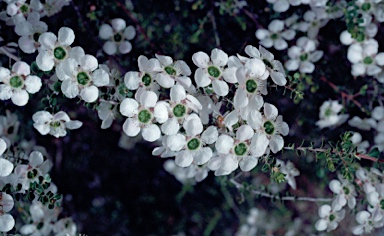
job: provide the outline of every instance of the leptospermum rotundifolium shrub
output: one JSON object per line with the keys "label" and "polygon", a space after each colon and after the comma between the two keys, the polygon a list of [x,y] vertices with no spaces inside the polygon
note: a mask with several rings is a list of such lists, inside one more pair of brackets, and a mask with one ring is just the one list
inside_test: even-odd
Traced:
{"label": "leptospermum rotundifolium shrub", "polygon": [[[63,198],[48,174],[53,164],[47,152],[32,140],[23,140],[19,131],[30,125],[37,131],[36,135],[51,135],[56,138],[71,137],[70,130],[83,129],[88,120],[75,120],[80,109],[65,103],[73,101],[96,112],[101,121],[101,128],[123,131],[119,146],[127,148],[134,146],[141,138],[153,146],[153,155],[169,159],[164,162],[164,169],[186,186],[203,181],[212,171],[214,176],[223,176],[221,189],[239,219],[239,228],[235,235],[251,235],[269,233],[292,235],[310,234],[310,232],[344,230],[347,220],[356,219],[356,223],[348,231],[356,235],[367,234],[384,226],[384,173],[379,166],[384,148],[384,52],[380,52],[380,42],[375,38],[382,29],[381,24],[384,20],[384,1],[267,0],[263,3],[269,14],[274,11],[270,22],[259,21],[260,9],[256,10],[243,1],[213,1],[205,18],[199,21],[198,31],[188,40],[193,43],[204,33],[206,21],[212,23],[216,47],[206,48],[190,53],[191,58],[175,58],[151,47],[157,44],[150,40],[162,41],[152,27],[144,29],[139,21],[151,22],[139,14],[132,14],[134,2],[116,3],[127,15],[126,20],[122,17],[107,19],[91,4],[89,13],[83,18],[75,2],[71,3],[82,22],[97,24],[95,40],[100,40],[100,50],[96,52],[90,47],[75,46],[82,40],[78,29],[59,24],[59,29],[48,29],[51,25],[48,18],[58,13],[72,1],[9,0],[1,2],[0,20],[5,23],[0,34],[0,52],[13,63],[2,63],[0,69],[0,98],[7,109],[14,106],[34,109],[31,117],[18,120],[9,110],[0,119],[0,232],[20,233],[24,235],[78,235],[77,227],[72,218],[60,215]],[[254,202],[255,196],[281,201],[304,201],[308,209],[313,208],[312,202],[322,202],[315,214],[308,215],[301,209],[288,208],[298,217],[279,224],[282,219],[277,211],[268,212],[251,204],[249,214],[242,216],[223,182],[227,182],[239,192],[243,202]],[[243,42],[244,54],[229,55],[220,43],[214,8],[222,15],[230,14],[243,29],[256,26],[256,30]],[[350,76],[351,80],[343,84],[343,78],[334,79],[332,58],[341,48],[350,71],[343,71],[341,77]],[[329,26],[329,22],[342,23],[346,28],[328,48],[322,29]],[[207,2],[188,0],[193,10],[207,10]],[[209,235],[215,223],[211,222],[204,233]],[[132,62],[131,54],[137,55],[137,70]],[[338,134],[340,140],[323,140],[333,136],[333,132]],[[16,37],[4,37],[5,28]],[[156,51],[153,57],[145,55],[144,51]],[[165,25],[164,32],[172,31],[171,25]],[[350,88],[348,83],[356,83],[359,89]],[[33,106],[41,98],[43,107]],[[290,140],[305,139],[300,145]],[[299,130],[301,126],[306,127],[305,135]],[[307,112],[314,105],[317,112]],[[284,93],[290,93],[292,100],[287,99]],[[13,45],[21,50],[16,54]],[[181,33],[171,39],[177,41]],[[127,136],[130,144],[123,144]],[[243,18],[250,17],[250,23]]]}

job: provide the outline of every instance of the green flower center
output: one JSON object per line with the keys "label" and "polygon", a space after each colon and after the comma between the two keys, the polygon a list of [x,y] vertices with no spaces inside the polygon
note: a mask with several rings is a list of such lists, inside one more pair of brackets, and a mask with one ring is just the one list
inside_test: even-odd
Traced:
{"label": "green flower center", "polygon": [[329,216],[329,220],[331,221],[335,220],[336,217],[332,214]]}
{"label": "green flower center", "polygon": [[213,77],[216,78],[220,77],[221,73],[220,69],[214,66],[209,66],[208,69],[208,74]]}
{"label": "green flower center", "polygon": [[31,170],[27,173],[27,178],[32,179],[36,177],[38,173],[39,172],[35,169]]}
{"label": "green flower center", "polygon": [[200,146],[200,140],[196,138],[194,138],[190,140],[187,144],[188,149],[191,150],[195,150],[199,148]]}
{"label": "green flower center", "polygon": [[51,122],[50,125],[51,127],[56,128],[61,126],[61,122],[59,121],[54,121],[56,122]]}
{"label": "green flower center", "polygon": [[331,115],[332,115],[332,110],[329,108],[327,108],[325,112],[325,116],[328,117]]}
{"label": "green flower center", "polygon": [[142,81],[145,86],[149,86],[151,84],[152,80],[151,76],[149,74],[145,74],[142,78]]}
{"label": "green flower center", "polygon": [[306,61],[308,59],[308,55],[309,54],[305,53],[301,55],[300,56],[300,60],[302,61]]}
{"label": "green flower center", "polygon": [[119,42],[123,39],[122,38],[121,34],[117,33],[114,35],[114,40],[115,42]]}
{"label": "green flower center", "polygon": [[174,116],[179,117],[177,118],[183,117],[186,113],[186,108],[185,106],[181,104],[177,104],[173,109],[173,112]]}
{"label": "green flower center", "polygon": [[61,47],[57,47],[55,48],[53,53],[55,58],[59,60],[62,60],[66,57],[67,53],[65,49]]}
{"label": "green flower center", "polygon": [[20,76],[13,76],[10,80],[10,86],[14,88],[19,88],[23,86],[23,81]]}
{"label": "green flower center", "polygon": [[343,187],[343,190],[346,195],[348,195],[350,192],[349,188],[347,187]]}
{"label": "green flower center", "polygon": [[361,8],[363,11],[367,11],[371,8],[371,4],[369,3],[366,3],[362,4]]}
{"label": "green flower center", "polygon": [[266,59],[265,58],[262,60],[267,67],[271,69],[275,68],[274,67],[272,63]]}
{"label": "green flower center", "polygon": [[274,40],[278,39],[278,34],[274,33],[271,35],[271,39]]}
{"label": "green flower center", "polygon": [[148,110],[141,110],[138,114],[138,119],[141,123],[145,123],[145,124],[150,122],[152,119],[152,113]]}
{"label": "green flower center", "polygon": [[26,4],[22,4],[24,5],[20,6],[20,11],[23,13],[27,13],[29,10],[29,6]]}
{"label": "green flower center", "polygon": [[373,62],[373,58],[369,56],[368,56],[364,58],[363,62],[366,64],[372,64]]}
{"label": "green flower center", "polygon": [[384,199],[380,201],[381,210],[382,208],[384,211]]}
{"label": "green flower center", "polygon": [[168,66],[164,68],[165,72],[170,75],[174,75],[172,76],[176,75],[176,71],[173,67],[169,66]]}
{"label": "green flower center", "polygon": [[90,79],[89,75],[85,72],[81,72],[77,74],[77,80],[79,84],[84,86],[87,85],[90,80]]}
{"label": "green flower center", "polygon": [[270,121],[266,121],[263,126],[264,126],[265,132],[270,135],[272,135],[274,132],[275,128],[272,122]]}
{"label": "green flower center", "polygon": [[123,84],[119,86],[118,89],[120,95],[127,97],[132,97],[133,95],[131,91],[124,85],[126,84]]}
{"label": "green flower center", "polygon": [[36,33],[33,34],[33,38],[35,42],[38,42],[38,40],[41,34],[36,32]]}
{"label": "green flower center", "polygon": [[239,144],[235,146],[234,151],[237,156],[241,156],[245,154],[247,152],[247,148],[248,149],[246,144],[244,143],[239,143]]}
{"label": "green flower center", "polygon": [[247,92],[252,93],[256,92],[258,86],[255,80],[251,79],[249,80],[247,80],[246,83],[246,88]]}

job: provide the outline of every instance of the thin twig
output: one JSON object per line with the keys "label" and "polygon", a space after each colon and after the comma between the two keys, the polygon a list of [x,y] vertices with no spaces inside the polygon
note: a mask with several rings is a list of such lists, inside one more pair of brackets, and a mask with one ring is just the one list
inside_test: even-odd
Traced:
{"label": "thin twig", "polygon": [[1,48],[0,46],[0,53],[2,53],[9,57],[10,58],[16,61],[21,61],[21,59],[13,54],[6,50],[6,47],[5,49],[3,45]]}
{"label": "thin twig", "polygon": [[367,112],[365,108],[363,107],[361,103],[356,100],[355,101],[355,97],[359,96],[361,94],[359,93],[353,94],[349,94],[341,90],[338,86],[333,83],[329,81],[323,76],[320,79],[325,82],[333,89],[342,96],[343,102],[343,104],[345,99],[352,101],[361,111],[365,113]]}
{"label": "thin twig", "polygon": [[152,49],[156,49],[156,47],[152,41],[150,39],[145,30],[141,25],[137,18],[135,18],[131,12],[125,5],[120,2],[116,2],[117,5],[123,9],[123,10],[127,15],[134,23],[137,27],[142,35],[143,35],[145,40],[149,43],[152,48]]}
{"label": "thin twig", "polygon": [[[283,201],[299,201],[318,202],[330,202],[334,199],[330,198],[317,198],[305,197],[287,196],[281,197],[277,195],[273,195],[268,193],[256,190],[251,190],[251,194],[252,193],[259,196],[273,199]],[[233,179],[231,179],[230,182],[235,185],[235,187],[239,189],[243,189],[245,187]]]}
{"label": "thin twig", "polygon": [[211,22],[213,27],[215,42],[217,47],[220,48],[221,48],[220,39],[218,33],[217,27],[216,20],[214,13],[213,7],[212,7],[211,11],[208,12],[208,14],[210,17]]}
{"label": "thin twig", "polygon": [[[302,147],[298,147],[294,149],[295,148],[289,147],[284,147],[284,149],[289,150],[295,150],[306,151],[306,150],[314,152],[326,152],[329,150],[320,148]],[[370,161],[384,163],[384,160],[382,160],[378,158],[372,157],[368,155],[360,153],[356,153],[356,157],[363,159],[370,160]],[[335,150],[330,151],[333,153],[341,154],[345,154],[343,152],[339,152]]]}

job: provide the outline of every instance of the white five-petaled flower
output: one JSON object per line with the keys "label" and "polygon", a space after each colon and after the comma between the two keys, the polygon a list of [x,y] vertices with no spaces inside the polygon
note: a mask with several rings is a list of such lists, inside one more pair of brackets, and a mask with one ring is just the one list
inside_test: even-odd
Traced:
{"label": "white five-petaled flower", "polygon": [[159,86],[157,82],[155,82],[155,78],[156,74],[162,71],[161,65],[158,59],[154,58],[149,59],[145,56],[139,55],[138,62],[139,72],[135,71],[130,71],[125,74],[124,78],[124,82],[126,86],[129,90],[136,90],[140,87],[141,88],[146,88],[157,93]]}
{"label": "white five-petaled flower", "polygon": [[316,42],[313,40],[306,37],[300,37],[297,41],[297,45],[291,47],[288,51],[288,55],[290,59],[285,63],[285,67],[290,71],[294,71],[298,70],[302,73],[311,73],[316,69],[313,63],[318,61],[323,55],[323,51],[316,50]]}
{"label": "white five-petaled flower", "polygon": [[339,125],[343,123],[348,119],[349,115],[347,114],[339,114],[339,112],[343,109],[343,105],[339,104],[338,101],[333,101],[329,100],[331,101],[324,101],[320,108],[320,112],[319,117],[320,115],[320,120],[316,122],[316,125],[320,128],[330,127]]}
{"label": "white five-petaled flower", "polygon": [[8,194],[4,192],[0,192],[0,232],[7,232],[11,230],[14,226],[15,225],[15,221],[12,215],[7,213],[8,212],[12,209],[14,205],[14,201],[11,195]]}
{"label": "white five-petaled flower", "polygon": [[379,74],[383,70],[379,67],[384,65],[384,53],[378,53],[378,42],[374,39],[370,39],[360,43],[354,43],[348,47],[347,58],[352,64],[352,69],[351,74],[354,76],[360,76],[367,75],[371,76]]}
{"label": "white five-petaled flower", "polygon": [[284,144],[284,140],[281,135],[287,136],[289,129],[288,124],[282,120],[282,116],[280,114],[278,117],[278,112],[277,108],[273,105],[268,103],[264,103],[264,116],[260,112],[256,110],[251,112],[248,120],[249,124],[256,132],[252,139],[252,151],[256,157],[262,156],[266,152],[268,145],[273,153],[276,153],[283,148]]}
{"label": "white five-petaled flower", "polygon": [[176,153],[175,162],[178,166],[183,167],[188,167],[193,163],[199,165],[203,165],[209,161],[213,154],[212,149],[204,146],[208,144],[213,144],[217,140],[218,136],[218,132],[216,127],[212,126],[208,127],[203,133],[203,126],[200,119],[197,114],[191,114],[186,117],[183,123],[183,127],[186,133],[185,135],[179,133],[172,135],[167,138],[167,145],[170,149]]}
{"label": "white five-petaled flower", "polygon": [[[202,105],[200,103],[195,97],[191,95],[186,92],[184,87],[176,83],[170,90],[170,99],[169,103],[163,103],[166,108],[168,109],[169,117],[167,115],[167,120],[162,124],[161,129],[162,132],[167,135],[173,135],[179,131],[180,125],[178,125],[183,123],[185,118],[193,111],[197,113],[202,109]],[[156,108],[154,112],[159,113]]]}
{"label": "white five-petaled flower", "polygon": [[327,230],[327,232],[334,231],[337,227],[339,222],[343,219],[344,219],[345,214],[345,210],[337,211],[336,210],[331,208],[332,207],[328,205],[324,205],[319,208],[319,209],[318,213],[321,219],[316,222],[315,227],[318,231],[322,231]]}
{"label": "white five-petaled flower", "polygon": [[75,120],[70,120],[69,116],[65,112],[61,111],[53,115],[46,111],[37,111],[32,117],[34,122],[33,126],[43,135],[50,134],[56,137],[56,138],[60,137],[65,136],[67,132],[66,130],[69,129],[71,130],[80,128],[82,126],[82,122]]}
{"label": "white five-petaled flower", "polygon": [[377,226],[379,225],[375,222],[374,221],[371,214],[367,211],[364,210],[359,212],[356,215],[356,221],[360,224],[352,228],[352,230],[353,234],[358,235],[364,234],[365,233],[369,234],[370,233],[374,230],[375,226]]}
{"label": "white five-petaled flower", "polygon": [[99,91],[97,87],[105,86],[109,84],[109,74],[103,69],[98,67],[98,61],[94,56],[90,55],[79,55],[77,59],[72,58],[68,58],[62,62],[59,66],[56,67],[56,73],[59,79],[63,81],[61,85],[61,89],[65,96],[69,98],[73,98],[79,95],[86,102],[93,102],[97,100],[99,95]]}
{"label": "white five-petaled flower", "polygon": [[348,203],[349,208],[352,209],[355,207],[356,203],[356,197],[355,199],[356,194],[354,186],[348,181],[341,176],[340,175],[338,176],[339,180],[332,180],[329,184],[329,186],[332,191],[332,192],[336,194],[335,198],[332,203],[332,207],[335,211],[339,211],[340,210]]}
{"label": "white five-petaled flower", "polygon": [[27,63],[23,62],[16,62],[12,67],[12,71],[4,67],[0,67],[0,100],[6,100],[11,99],[14,104],[19,106],[23,106],[27,104],[29,99],[28,93],[33,94],[39,91],[42,85],[41,79],[34,75],[30,75],[30,67]]}
{"label": "white five-petaled flower", "polygon": [[22,21],[16,24],[15,28],[15,32],[20,36],[21,36],[18,41],[18,44],[21,50],[26,53],[34,53],[38,47],[39,45],[38,40],[40,35],[43,33],[47,32],[48,28],[48,26],[45,22],[41,21],[40,20],[40,16],[37,12],[33,12],[28,15],[28,17],[26,21]]}
{"label": "white five-petaled flower", "polygon": [[99,32],[99,36],[104,40],[109,40],[104,43],[103,48],[104,52],[109,55],[113,55],[117,53],[124,54],[129,53],[132,49],[132,44],[128,41],[134,38],[136,34],[135,28],[132,26],[126,26],[125,20],[120,18],[116,18],[111,20],[111,25],[107,24],[101,25]]}
{"label": "white five-petaled flower", "polygon": [[[167,108],[159,103],[157,103],[158,99],[157,95],[152,91],[144,91],[140,93],[141,94],[136,93],[137,100],[131,98],[127,98],[123,100],[120,106],[120,111],[122,115],[128,117],[123,125],[123,130],[129,137],[135,137],[141,130],[143,138],[147,141],[152,142],[160,138],[161,134],[160,128],[154,123],[155,118],[157,122],[162,123],[168,118],[167,113]],[[154,112],[155,109],[158,112]]]}
{"label": "white five-petaled flower", "polygon": [[40,35],[38,40],[41,45],[39,49],[39,53],[36,58],[36,63],[39,68],[43,71],[50,71],[55,66],[61,62],[68,57],[70,49],[70,45],[74,42],[75,35],[72,29],[65,27],[61,27],[58,33],[58,37],[54,34],[50,32],[46,32]]}
{"label": "white five-petaled flower", "polygon": [[199,67],[196,71],[194,76],[196,83],[198,87],[206,87],[212,84],[213,91],[219,96],[226,96],[229,91],[229,87],[227,83],[236,83],[237,81],[235,73],[237,68],[235,67],[229,67],[225,68],[228,62],[228,55],[223,51],[216,48],[212,50],[210,58],[205,52],[198,52],[193,54],[192,59],[195,65]]}
{"label": "white five-petaled flower", "polygon": [[171,88],[175,83],[175,81],[180,84],[186,89],[190,88],[192,84],[191,79],[188,77],[191,75],[191,71],[189,67],[185,62],[186,61],[178,60],[174,62],[172,58],[168,56],[156,55],[156,57],[159,61],[161,65],[162,71],[156,74],[155,79],[159,84],[161,86],[165,88]]}
{"label": "white five-petaled flower", "polygon": [[260,44],[264,46],[264,47],[271,48],[272,46],[277,50],[283,50],[287,48],[288,46],[286,40],[292,40],[295,36],[295,31],[293,30],[287,29],[289,30],[284,30],[284,21],[283,21],[276,19],[272,21],[271,22],[268,27],[268,30],[264,29],[258,29],[256,32],[256,37],[260,40]]}
{"label": "white five-petaled flower", "polygon": [[[245,49],[246,54],[252,58],[256,58],[261,60],[265,64],[266,68],[270,75],[270,76],[274,83],[280,86],[284,86],[287,83],[285,71],[283,66],[280,61],[274,59],[274,55],[267,50],[261,46],[259,46],[259,51],[256,47],[249,45],[247,45]],[[239,56],[240,60],[244,63],[250,59],[245,57]]]}
{"label": "white five-petaled flower", "polygon": [[248,125],[241,125],[236,132],[236,136],[237,137],[233,138],[228,135],[224,134],[219,137],[215,144],[216,151],[220,154],[216,157],[212,158],[208,164],[208,166],[210,169],[215,171],[215,175],[226,175],[237,169],[239,165],[242,171],[250,171],[256,166],[258,162],[258,158],[253,153],[251,147],[251,139],[254,134],[254,130]]}

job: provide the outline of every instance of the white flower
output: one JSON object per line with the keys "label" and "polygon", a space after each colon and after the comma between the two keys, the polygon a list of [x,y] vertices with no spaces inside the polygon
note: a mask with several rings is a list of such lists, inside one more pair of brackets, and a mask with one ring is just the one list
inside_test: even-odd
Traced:
{"label": "white flower", "polygon": [[113,121],[115,118],[115,106],[110,103],[111,102],[106,101],[102,101],[98,107],[97,108],[98,116],[102,121],[101,129],[106,129],[110,127],[111,126]]}
{"label": "white flower", "polygon": [[343,109],[343,105],[339,104],[338,101],[333,101],[329,100],[324,102],[323,103],[320,108],[320,112],[319,117],[320,115],[320,120],[316,122],[316,124],[320,129],[328,127],[337,126],[343,123],[348,119],[349,115],[347,114],[337,114]]}
{"label": "white flower", "polygon": [[162,70],[161,72],[156,74],[155,79],[159,84],[161,86],[165,88],[171,88],[175,83],[175,81],[180,84],[186,89],[190,88],[192,84],[191,79],[188,77],[191,75],[191,71],[189,67],[184,61],[180,60],[174,62],[172,58],[168,56],[156,55],[156,57],[159,61],[161,65]]}
{"label": "white flower", "polygon": [[55,234],[55,236],[75,236],[77,232],[77,228],[76,225],[71,218],[67,217],[68,218],[63,218],[55,222],[53,226],[53,231]]}
{"label": "white flower", "polygon": [[49,17],[61,11],[62,8],[70,4],[71,0],[45,0],[42,16],[47,16]]}
{"label": "white flower", "polygon": [[[252,58],[256,58],[262,60],[264,63],[268,72],[269,72],[270,76],[274,83],[280,86],[284,86],[285,85],[287,81],[285,77],[286,77],[285,71],[280,61],[274,60],[274,55],[261,46],[259,46],[259,50],[255,47],[248,45],[245,49],[246,54],[250,56]],[[242,60],[247,60],[249,59],[243,57],[239,59]]]}
{"label": "white flower", "polygon": [[39,53],[36,58],[36,63],[39,68],[43,71],[50,71],[56,65],[68,57],[70,48],[70,46],[74,41],[75,35],[72,29],[65,27],[61,27],[58,33],[58,37],[54,34],[50,32],[46,32],[40,35],[38,40],[41,45],[40,50],[39,48]]}
{"label": "white flower", "polygon": [[237,137],[233,138],[225,134],[221,135],[218,139],[215,144],[216,151],[218,152],[219,156],[212,158],[208,165],[210,169],[215,171],[215,175],[225,175],[229,174],[240,166],[242,171],[250,171],[256,166],[258,162],[258,158],[253,153],[251,147],[251,139],[254,133],[253,129],[248,125],[241,125],[236,132],[236,136]]}
{"label": "white flower", "polygon": [[262,156],[266,152],[268,145],[272,152],[276,153],[284,147],[284,141],[281,135],[287,136],[289,129],[288,124],[282,120],[282,116],[280,114],[278,117],[278,112],[277,108],[273,105],[268,103],[264,103],[264,116],[257,110],[251,112],[248,121],[250,125],[256,132],[252,139],[252,151],[256,157]]}
{"label": "white flower", "polygon": [[195,183],[193,180],[200,182],[205,179],[208,175],[209,170],[206,165],[204,165],[200,166],[192,163],[189,167],[185,168],[176,165],[174,160],[169,160],[165,161],[163,166],[166,171],[171,174],[175,176],[176,179],[180,182],[184,184],[186,183],[190,183],[194,184]]}
{"label": "white flower", "polygon": [[149,61],[147,57],[141,55],[138,59],[139,72],[134,71],[130,71],[125,74],[124,78],[124,82],[127,88],[131,90],[136,90],[140,87],[146,88],[150,90],[155,92],[158,90],[159,86],[155,81],[155,77],[158,72],[162,71],[161,65],[158,59],[154,58],[150,59]]}
{"label": "white flower", "polygon": [[332,207],[335,211],[339,211],[340,210],[348,203],[349,208],[352,209],[355,207],[356,203],[356,197],[355,199],[356,194],[355,190],[354,185],[345,179],[340,175],[338,175],[339,180],[335,180],[335,179],[330,181],[329,186],[332,192],[336,195],[332,203]]}
{"label": "white flower", "polygon": [[113,55],[117,53],[124,54],[129,53],[132,49],[132,44],[128,40],[134,39],[136,32],[133,26],[126,26],[126,21],[120,18],[116,18],[111,20],[111,25],[107,24],[101,25],[99,32],[99,36],[104,40],[109,40],[104,43],[103,48],[104,52],[109,55]]}
{"label": "white flower", "polygon": [[11,195],[8,194],[4,192],[0,192],[0,232],[7,232],[11,230],[14,227],[15,223],[14,217],[6,212],[8,212],[12,209],[14,205],[14,201]]}
{"label": "white flower", "polygon": [[378,42],[374,39],[370,39],[360,43],[355,43],[349,46],[347,56],[348,60],[352,63],[352,70],[351,72],[353,76],[362,76],[366,74],[371,76],[378,74],[383,70],[379,66],[384,65],[384,53],[377,54],[378,52]]}
{"label": "white flower", "polygon": [[353,127],[355,127],[361,130],[365,130],[367,131],[371,129],[371,127],[376,127],[376,125],[377,125],[375,120],[371,118],[366,118],[362,119],[359,117],[355,116],[350,120],[348,122],[349,125]]}
{"label": "white flower", "polygon": [[3,67],[0,67],[0,100],[6,100],[11,99],[14,104],[18,106],[23,106],[27,104],[29,99],[28,93],[33,94],[39,91],[42,85],[41,80],[38,76],[30,75],[30,67],[27,63],[23,62],[16,62],[12,67],[12,71],[9,70]]}
{"label": "white flower", "polygon": [[32,1],[31,0],[29,4],[25,2],[27,1],[25,0],[19,0],[15,1],[8,1],[6,12],[11,18],[13,24],[17,24],[20,22],[24,21],[27,16],[31,13],[33,12],[37,12],[41,11],[43,7],[42,3],[38,0]]}
{"label": "white flower", "polygon": [[219,96],[226,96],[229,91],[229,87],[227,83],[236,83],[237,81],[235,74],[236,70],[236,67],[229,67],[225,68],[228,62],[228,55],[223,51],[219,49],[213,49],[210,57],[205,53],[201,51],[193,54],[192,59],[195,65],[199,67],[196,71],[194,76],[196,83],[198,87],[206,87],[212,84],[213,91]]}
{"label": "white flower", "polygon": [[319,208],[319,209],[318,213],[321,219],[316,222],[315,227],[318,231],[322,231],[327,230],[327,232],[334,231],[337,227],[339,222],[344,218],[345,214],[345,210],[337,211],[331,208],[332,207],[328,205],[324,205]]}
{"label": "white flower", "polygon": [[300,173],[298,169],[297,169],[291,161],[287,161],[285,164],[282,160],[277,159],[276,162],[276,166],[280,167],[279,168],[279,171],[285,175],[285,179],[292,189],[296,189],[296,182],[295,177],[300,175]]}
{"label": "white flower", "polygon": [[166,107],[162,107],[160,114],[154,112],[155,108],[161,106],[157,104],[158,98],[154,92],[150,91],[144,91],[137,96],[137,100],[131,98],[127,98],[123,100],[120,106],[120,111],[122,115],[128,117],[123,125],[123,130],[129,137],[135,137],[141,130],[143,138],[147,141],[152,142],[160,138],[161,134],[160,128],[155,124],[153,124],[155,117],[158,122],[163,122],[164,111],[167,115]]}
{"label": "white flower", "polygon": [[268,3],[273,3],[273,10],[277,12],[284,12],[288,10],[290,6],[290,5],[288,1],[289,0],[267,0]]}
{"label": "white flower", "polygon": [[40,16],[37,12],[33,12],[28,15],[27,21],[23,21],[16,24],[15,28],[15,32],[20,36],[21,36],[18,41],[18,44],[21,50],[26,53],[34,53],[38,47],[39,46],[38,39],[40,35],[46,32],[47,32],[48,28],[47,24],[44,22],[40,21]]}
{"label": "white flower", "polygon": [[10,161],[2,157],[2,156],[6,150],[7,149],[7,145],[5,141],[1,138],[0,139],[0,177],[4,177],[9,175],[12,173],[14,166]]}
{"label": "white flower", "polygon": [[356,145],[358,153],[359,152],[366,153],[370,145],[368,141],[367,140],[363,141],[362,142],[362,137],[360,133],[356,132],[354,132],[352,137],[351,138],[352,143],[355,145]]}
{"label": "white flower", "polygon": [[215,143],[218,137],[218,132],[216,127],[212,126],[208,127],[202,134],[203,126],[199,117],[195,114],[191,114],[184,120],[183,127],[187,135],[178,134],[172,135],[167,138],[167,145],[170,149],[176,153],[175,163],[179,166],[184,167],[188,167],[193,163],[198,165],[202,165],[208,162],[212,156],[212,149],[205,146],[207,145]]}
{"label": "white flower", "polygon": [[288,46],[287,42],[284,40],[292,40],[295,36],[295,31],[293,30],[284,30],[284,21],[283,21],[276,19],[272,21],[271,22],[268,27],[268,30],[264,29],[258,29],[256,32],[256,37],[260,40],[260,44],[264,46],[265,47],[269,48],[273,46],[276,50],[283,50],[287,48]]}
{"label": "white flower", "polygon": [[104,70],[100,68],[97,69],[98,65],[98,61],[93,55],[89,55],[78,56],[77,60],[73,58],[68,58],[61,63],[61,65],[56,67],[56,73],[60,80],[62,80],[61,89],[65,96],[69,98],[73,98],[79,95],[86,102],[94,102],[98,99],[99,93],[98,87],[105,86],[109,84],[109,74]]}
{"label": "white flower", "polygon": [[[180,127],[179,123],[183,123],[185,117],[193,111],[197,113],[202,109],[202,106],[198,100],[194,96],[187,94],[183,86],[176,84],[171,88],[170,93],[170,99],[169,104],[164,103],[167,109],[168,109],[169,117],[167,116],[161,127],[162,132],[167,135],[172,135],[178,132]],[[158,113],[160,112],[154,111]]]}
{"label": "white flower", "polygon": [[370,213],[367,211],[364,210],[359,212],[356,215],[356,221],[360,224],[352,228],[352,230],[353,234],[358,235],[364,234],[365,233],[369,234],[370,233],[374,230],[375,224]]}
{"label": "white flower", "polygon": [[297,41],[297,45],[291,47],[288,51],[288,55],[290,60],[286,61],[285,66],[289,71],[296,71],[298,68],[301,73],[311,73],[316,69],[313,63],[318,61],[323,55],[323,51],[316,50],[316,42],[306,37],[300,37]]}
{"label": "white flower", "polygon": [[38,111],[31,117],[34,122],[33,126],[38,130],[40,134],[45,135],[49,133],[57,138],[67,135],[67,129],[77,129],[82,126],[82,122],[75,120],[70,120],[69,116],[65,112],[61,111],[53,115],[46,111]]}
{"label": "white flower", "polygon": [[304,22],[300,22],[298,25],[298,29],[303,32],[306,32],[309,38],[314,39],[316,39],[318,35],[320,28],[321,28],[326,25],[329,20],[328,14],[325,8],[323,7],[315,7],[317,8],[313,8],[305,13],[303,17],[304,18]]}

